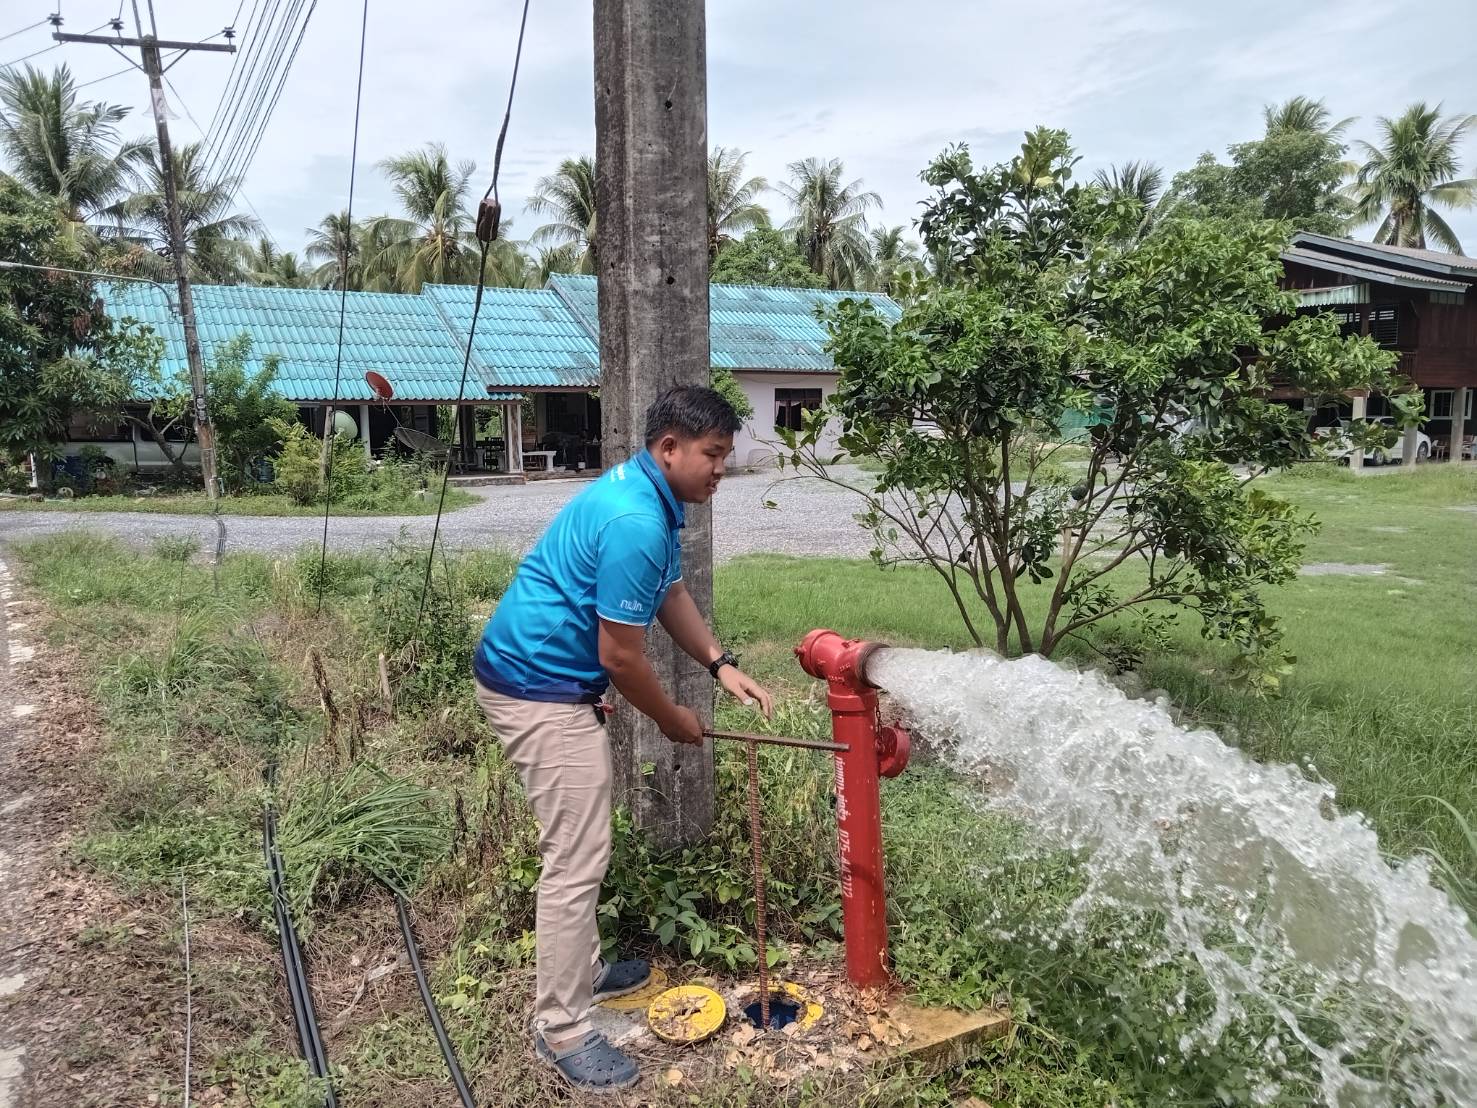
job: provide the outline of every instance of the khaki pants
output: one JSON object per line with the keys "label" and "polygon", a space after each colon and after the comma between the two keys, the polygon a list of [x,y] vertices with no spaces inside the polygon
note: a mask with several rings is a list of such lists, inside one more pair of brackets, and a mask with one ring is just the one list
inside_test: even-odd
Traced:
{"label": "khaki pants", "polygon": [[516,767],[541,830],[538,844],[543,863],[536,900],[537,980],[534,1014],[535,1028],[550,1042],[589,1033],[594,973],[600,954],[596,907],[611,853],[611,759],[606,733],[589,704],[558,704],[519,700],[489,690],[477,682],[477,698],[509,758]]}

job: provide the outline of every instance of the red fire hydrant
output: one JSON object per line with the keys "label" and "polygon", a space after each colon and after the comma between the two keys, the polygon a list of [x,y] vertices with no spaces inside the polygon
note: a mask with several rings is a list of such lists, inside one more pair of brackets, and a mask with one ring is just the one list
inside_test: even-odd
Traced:
{"label": "red fire hydrant", "polygon": [[809,633],[794,651],[806,673],[826,681],[835,742],[848,748],[835,756],[836,803],[839,857],[848,980],[859,988],[881,987],[888,982],[886,910],[882,850],[879,777],[896,777],[906,766],[910,751],[910,735],[900,727],[881,727],[877,689],[866,679],[866,661],[881,645],[843,638],[834,631],[817,629]]}

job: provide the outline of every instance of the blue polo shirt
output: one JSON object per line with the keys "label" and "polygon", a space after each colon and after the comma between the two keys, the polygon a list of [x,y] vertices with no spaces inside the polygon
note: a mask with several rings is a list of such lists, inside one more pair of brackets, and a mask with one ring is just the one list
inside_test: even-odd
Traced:
{"label": "blue polo shirt", "polygon": [[680,533],[685,515],[653,457],[645,450],[630,461],[615,467],[565,505],[525,560],[488,621],[473,658],[476,677],[486,688],[518,699],[562,703],[594,702],[607,690],[609,680],[598,658],[599,619],[643,627],[650,625],[672,584],[681,578]]}

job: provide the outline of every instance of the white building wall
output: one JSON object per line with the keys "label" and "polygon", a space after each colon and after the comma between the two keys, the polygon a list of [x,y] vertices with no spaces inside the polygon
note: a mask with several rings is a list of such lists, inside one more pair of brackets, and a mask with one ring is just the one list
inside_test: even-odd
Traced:
{"label": "white building wall", "polygon": [[[733,374],[755,412],[736,436],[732,464],[742,467],[770,465],[774,462],[778,437],[774,428],[775,406],[775,390],[785,388],[821,388],[824,400],[829,398],[835,390],[837,375],[833,373],[806,373],[792,374],[746,371],[737,371]],[[832,425],[827,427],[821,441],[824,448],[835,452],[837,429]]]}

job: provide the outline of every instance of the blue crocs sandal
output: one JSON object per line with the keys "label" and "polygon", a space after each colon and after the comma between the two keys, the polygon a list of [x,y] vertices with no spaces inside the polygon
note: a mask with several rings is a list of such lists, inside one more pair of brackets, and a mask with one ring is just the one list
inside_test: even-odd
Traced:
{"label": "blue crocs sandal", "polygon": [[651,965],[644,960],[634,959],[610,963],[601,958],[596,971],[593,986],[593,999],[596,1003],[632,993],[644,987],[651,979]]}
{"label": "blue crocs sandal", "polygon": [[605,1035],[591,1030],[580,1040],[558,1051],[551,1050],[539,1034],[533,1038],[538,1058],[552,1065],[568,1084],[579,1091],[597,1095],[613,1093],[636,1084],[640,1078],[639,1068],[633,1059],[610,1044]]}

